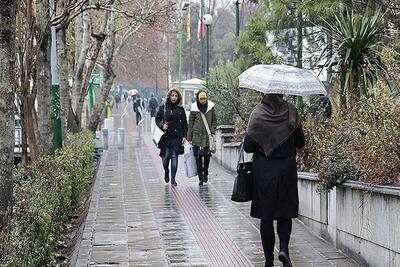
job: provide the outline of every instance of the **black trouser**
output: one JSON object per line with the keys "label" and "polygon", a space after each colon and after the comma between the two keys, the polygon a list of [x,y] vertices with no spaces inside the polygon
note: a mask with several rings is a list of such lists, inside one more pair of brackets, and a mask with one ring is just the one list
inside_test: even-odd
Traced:
{"label": "black trouser", "polygon": [[209,156],[199,156],[196,158],[196,162],[198,175],[200,181],[204,181],[204,177],[208,178],[208,172],[211,155],[207,155]]}
{"label": "black trouser", "polygon": [[[266,266],[270,266],[273,262],[274,256],[275,234],[274,231],[273,220],[261,220],[260,226],[260,230],[263,248],[266,262]],[[279,238],[280,244],[280,250],[286,252],[289,256],[288,246],[292,228],[292,219],[285,219],[283,220],[277,220],[277,230]]]}
{"label": "black trouser", "polygon": [[138,125],[138,124],[141,119],[141,113],[138,111],[134,113],[136,113],[136,125]]}

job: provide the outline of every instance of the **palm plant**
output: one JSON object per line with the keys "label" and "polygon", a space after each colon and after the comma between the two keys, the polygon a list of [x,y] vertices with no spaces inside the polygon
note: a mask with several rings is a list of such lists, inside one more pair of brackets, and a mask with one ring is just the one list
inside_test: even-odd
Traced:
{"label": "palm plant", "polygon": [[360,98],[362,95],[366,95],[369,87],[372,87],[379,77],[384,74],[384,66],[380,59],[379,54],[385,46],[384,39],[383,14],[377,9],[373,14],[360,15],[356,15],[347,11],[343,14],[337,15],[334,18],[333,23],[326,22],[325,29],[332,39],[332,46],[333,54],[325,65],[335,67],[340,74],[341,88],[341,103],[349,105],[349,103]]}

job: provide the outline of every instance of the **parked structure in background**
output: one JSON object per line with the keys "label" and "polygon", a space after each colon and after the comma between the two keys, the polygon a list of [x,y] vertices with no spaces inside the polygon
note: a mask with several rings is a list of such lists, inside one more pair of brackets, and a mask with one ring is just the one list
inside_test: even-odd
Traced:
{"label": "parked structure in background", "polygon": [[[192,99],[199,90],[204,89],[205,89],[205,84],[207,83],[203,80],[196,78],[188,80],[186,80],[181,82],[182,90],[183,101],[183,105],[186,111],[190,111],[190,108],[192,103]],[[174,81],[174,86],[178,87],[179,82],[177,80],[175,83]]]}

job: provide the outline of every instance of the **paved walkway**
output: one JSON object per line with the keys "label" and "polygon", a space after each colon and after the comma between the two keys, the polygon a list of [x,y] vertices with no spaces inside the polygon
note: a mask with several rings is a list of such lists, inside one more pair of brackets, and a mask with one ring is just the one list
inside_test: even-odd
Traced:
{"label": "paved walkway", "polygon": [[[186,179],[183,168],[183,161],[179,163],[176,188],[166,185],[163,180],[163,171],[158,153],[148,133],[133,126],[133,114],[128,113],[125,123],[127,133],[125,150],[117,150],[115,133],[108,151],[104,151],[94,186],[89,211],[85,225],[76,266],[242,266],[264,266],[264,258],[259,233],[259,220],[249,217],[249,203],[236,203],[229,201],[234,179],[234,175],[212,161],[210,168],[209,184],[199,187],[196,178]],[[328,244],[308,232],[300,222],[295,219],[290,247],[291,257],[296,267],[305,266],[356,266],[351,261]],[[281,266],[279,261],[275,261],[275,266]]]}

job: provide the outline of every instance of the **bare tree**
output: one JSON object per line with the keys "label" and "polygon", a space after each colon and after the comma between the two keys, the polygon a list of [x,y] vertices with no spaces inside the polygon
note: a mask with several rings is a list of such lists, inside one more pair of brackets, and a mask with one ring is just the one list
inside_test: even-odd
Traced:
{"label": "bare tree", "polygon": [[[104,82],[101,89],[91,116],[88,128],[93,131],[95,131],[100,121],[100,115],[104,107],[105,102],[115,78],[114,67],[114,61],[129,38],[137,32],[138,32],[141,27],[148,25],[155,28],[160,27],[165,27],[164,22],[172,15],[175,10],[175,2],[170,0],[166,1],[143,1],[142,5],[138,4],[128,7],[132,10],[127,9],[122,11],[115,7],[114,6],[114,2],[111,0],[112,4],[110,10],[125,17],[129,18],[128,24],[118,28],[115,27],[115,17],[111,13],[106,16],[108,23],[107,39],[103,51],[103,63],[102,61]],[[122,30],[125,30],[119,42],[116,46],[116,40],[115,40],[117,32]]]}
{"label": "bare tree", "polygon": [[16,12],[16,2],[11,0],[2,1],[2,6],[0,10],[0,69],[0,150],[0,231],[1,231],[5,216],[7,211],[11,205],[12,199],[12,180],[13,166],[14,144],[14,105],[15,83],[15,46]]}
{"label": "bare tree", "polygon": [[32,86],[35,61],[34,38],[34,27],[35,15],[33,2],[29,0],[24,2],[25,1],[18,2],[17,29],[16,28],[17,42],[17,94],[20,101],[21,118],[22,126],[22,158],[24,163],[27,158],[27,149],[28,143],[31,159],[35,160],[38,156],[37,137],[36,132],[37,126],[36,119],[36,115],[34,107],[34,103],[36,96],[36,89],[38,88]]}
{"label": "bare tree", "polygon": [[39,153],[42,153],[46,155],[51,154],[53,150],[53,124],[54,116],[51,80],[51,66],[50,62],[51,42],[49,0],[42,0],[40,1],[36,1],[37,9],[37,13],[35,30],[36,48],[36,83],[33,85],[37,87],[38,117],[38,143]]}

